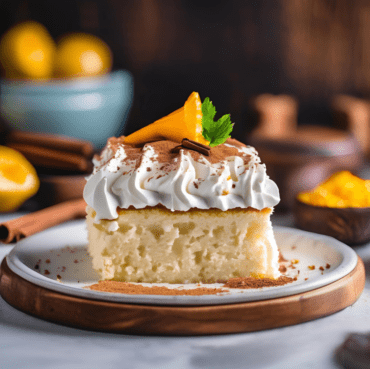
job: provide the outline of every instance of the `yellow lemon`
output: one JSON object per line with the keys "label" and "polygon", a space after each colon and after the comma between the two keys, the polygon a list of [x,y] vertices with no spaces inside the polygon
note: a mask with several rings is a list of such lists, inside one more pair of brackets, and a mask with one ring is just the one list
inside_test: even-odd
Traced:
{"label": "yellow lemon", "polygon": [[5,74],[5,78],[18,78],[39,79],[50,78],[52,75],[55,52],[55,43],[44,26],[34,21],[28,21],[16,25],[6,32],[0,42],[0,58]]}
{"label": "yellow lemon", "polygon": [[25,201],[36,193],[39,187],[39,180],[34,168],[22,154],[10,148],[4,146],[0,146],[0,212],[14,211]]}
{"label": "yellow lemon", "polygon": [[58,77],[63,78],[89,76],[94,76],[107,73],[111,70],[112,64],[112,54],[107,44],[99,38],[92,35],[81,33],[66,35],[58,42],[55,63],[55,75]]}
{"label": "yellow lemon", "polygon": [[183,138],[187,138],[203,144],[209,145],[209,141],[205,140],[202,135],[202,105],[199,94],[197,92],[193,92],[189,97],[183,106],[170,114],[139,130],[126,137],[124,142],[129,144],[138,145],[145,143],[162,139],[167,139],[181,143]]}

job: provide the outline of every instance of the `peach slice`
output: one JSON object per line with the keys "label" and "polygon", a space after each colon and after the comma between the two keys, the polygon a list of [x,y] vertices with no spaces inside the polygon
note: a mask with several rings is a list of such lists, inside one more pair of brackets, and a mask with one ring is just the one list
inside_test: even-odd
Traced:
{"label": "peach slice", "polygon": [[189,97],[183,106],[170,114],[125,137],[124,143],[135,145],[138,145],[159,140],[166,139],[181,143],[182,139],[185,138],[204,144],[208,145],[209,141],[205,140],[202,135],[202,104],[198,92],[193,92]]}

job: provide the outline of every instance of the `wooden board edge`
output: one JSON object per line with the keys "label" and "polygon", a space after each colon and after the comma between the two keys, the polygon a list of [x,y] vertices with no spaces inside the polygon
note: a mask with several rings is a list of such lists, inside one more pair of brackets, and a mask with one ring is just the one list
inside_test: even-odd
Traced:
{"label": "wooden board edge", "polygon": [[117,303],[86,299],[63,294],[32,284],[11,271],[4,259],[1,265],[0,274],[0,294],[7,303],[19,310],[45,320],[76,328],[98,331],[127,334],[188,336],[250,332],[298,324],[335,313],[353,304],[360,297],[365,285],[365,269],[362,260],[358,257],[358,262],[354,270],[344,277],[326,286],[310,291],[295,295],[275,299],[224,305],[202,306],[160,306]]}

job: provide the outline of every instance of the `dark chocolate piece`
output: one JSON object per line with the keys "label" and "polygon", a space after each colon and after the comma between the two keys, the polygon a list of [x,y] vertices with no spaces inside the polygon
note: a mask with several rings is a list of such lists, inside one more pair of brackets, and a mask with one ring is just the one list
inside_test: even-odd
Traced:
{"label": "dark chocolate piece", "polygon": [[336,352],[336,360],[342,367],[350,369],[370,369],[370,334],[350,334],[342,345],[338,349]]}
{"label": "dark chocolate piece", "polygon": [[181,145],[177,145],[179,146],[176,146],[169,151],[172,153],[178,153],[181,149],[185,148]]}
{"label": "dark chocolate piece", "polygon": [[210,155],[211,148],[208,146],[195,141],[184,138],[182,141],[181,145],[179,145],[175,147],[171,150],[171,153],[178,153],[181,149],[185,148],[196,151],[206,156]]}

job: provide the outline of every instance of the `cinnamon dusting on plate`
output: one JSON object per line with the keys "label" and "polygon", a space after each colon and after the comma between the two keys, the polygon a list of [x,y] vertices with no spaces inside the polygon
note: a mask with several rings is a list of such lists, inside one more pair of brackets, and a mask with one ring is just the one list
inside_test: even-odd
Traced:
{"label": "cinnamon dusting on plate", "polygon": [[267,287],[281,286],[296,281],[298,277],[292,278],[285,276],[281,276],[277,279],[245,277],[241,278],[231,278],[220,288],[202,287],[198,287],[194,289],[179,289],[177,288],[173,289],[163,286],[155,286],[149,287],[131,283],[108,280],[100,281],[96,284],[86,287],[92,290],[103,292],[118,293],[136,295],[186,295],[190,296],[211,295],[228,292],[230,291],[224,288],[249,289],[253,289]]}
{"label": "cinnamon dusting on plate", "polygon": [[118,293],[136,295],[187,295],[191,296],[208,295],[213,295],[225,292],[228,292],[228,290],[221,288],[209,288],[201,287],[193,289],[172,289],[162,286],[156,286],[148,287],[137,284],[115,281],[108,280],[104,281],[100,281],[96,284],[87,287],[88,289],[104,292]]}
{"label": "cinnamon dusting on plate", "polygon": [[281,276],[277,279],[263,278],[255,278],[251,277],[237,278],[233,278],[228,280],[224,287],[233,288],[250,289],[255,288],[270,287],[281,286],[286,284],[291,283],[297,280],[297,276],[293,278],[285,276]]}

